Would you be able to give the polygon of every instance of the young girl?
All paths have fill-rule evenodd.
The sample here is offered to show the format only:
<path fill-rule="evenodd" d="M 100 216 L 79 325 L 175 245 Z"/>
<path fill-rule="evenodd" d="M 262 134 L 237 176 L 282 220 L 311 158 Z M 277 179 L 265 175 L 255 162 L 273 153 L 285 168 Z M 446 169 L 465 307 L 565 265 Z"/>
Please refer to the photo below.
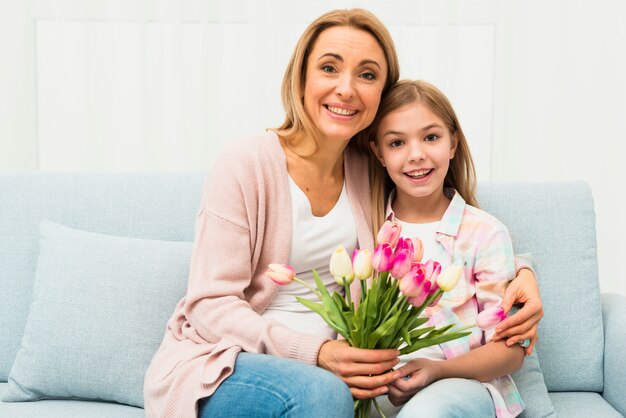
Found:
<path fill-rule="evenodd" d="M 465 278 L 434 307 L 426 310 L 431 324 L 439 326 L 446 323 L 473 324 L 479 312 L 501 303 L 506 282 L 516 275 L 511 241 L 505 226 L 492 216 L 477 208 L 475 196 L 475 172 L 468 145 L 453 108 L 443 93 L 428 83 L 421 81 L 400 81 L 382 101 L 372 129 L 370 146 L 382 166 L 371 174 L 377 223 L 389 219 L 401 224 L 403 237 L 418 236 L 424 243 L 424 260 L 433 259 L 445 266 L 452 264 L 463 264 Z M 508 346 L 502 341 L 491 341 L 494 331 L 484 332 L 476 328 L 468 337 L 418 351 L 409 357 L 407 363 L 398 369 L 403 377 L 389 386 L 388 400 L 395 406 L 403 405 L 398 417 L 490 417 L 510 417 L 518 415 L 523 409 L 523 403 L 510 374 L 522 367 L 524 350 L 520 345 Z"/>

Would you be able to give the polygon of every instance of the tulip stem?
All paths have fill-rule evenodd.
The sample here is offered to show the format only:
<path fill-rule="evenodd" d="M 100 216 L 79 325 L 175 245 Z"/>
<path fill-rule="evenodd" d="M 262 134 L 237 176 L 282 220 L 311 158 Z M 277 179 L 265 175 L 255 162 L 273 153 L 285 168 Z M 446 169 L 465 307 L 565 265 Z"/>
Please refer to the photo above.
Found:
<path fill-rule="evenodd" d="M 361 288 L 361 300 L 360 298 L 361 303 L 363 303 L 365 299 L 367 293 L 366 280 L 360 280 Z"/>
<path fill-rule="evenodd" d="M 351 306 L 351 296 L 350 287 L 345 277 L 342 278 L 345 291 L 346 298 L 348 306 Z"/>
<path fill-rule="evenodd" d="M 296 281 L 310 289 L 321 301 L 322 299 L 322 295 L 315 289 L 310 285 L 297 277 L 294 277 L 294 281 Z"/>

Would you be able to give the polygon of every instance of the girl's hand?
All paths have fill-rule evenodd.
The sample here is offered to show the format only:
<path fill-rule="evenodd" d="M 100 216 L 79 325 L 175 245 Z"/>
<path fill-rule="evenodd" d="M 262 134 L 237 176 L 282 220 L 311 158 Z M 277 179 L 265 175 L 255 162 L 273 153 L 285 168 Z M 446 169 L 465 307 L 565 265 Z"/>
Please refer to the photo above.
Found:
<path fill-rule="evenodd" d="M 353 397 L 357 399 L 367 399 L 388 393 L 388 385 L 400 377 L 400 372 L 391 370 L 399 361 L 399 351 L 394 349 L 378 349 L 374 350 L 351 347 L 346 340 L 332 340 L 323 344 L 318 355 L 318 365 L 332 372 L 348 385 Z"/>
<path fill-rule="evenodd" d="M 405 404 L 416 393 L 436 380 L 437 373 L 436 368 L 438 362 L 432 360 L 421 358 L 409 361 L 406 365 L 398 369 L 402 377 L 389 385 L 389 392 L 388 397 L 391 403 L 395 406 L 399 406 Z"/>
<path fill-rule="evenodd" d="M 493 337 L 494 341 L 506 339 L 507 347 L 523 341 L 528 338 L 531 342 L 525 349 L 526 355 L 530 355 L 538 337 L 537 333 L 539 321 L 543 317 L 544 313 L 538 286 L 536 279 L 532 271 L 528 269 L 521 269 L 515 279 L 507 286 L 503 300 L 501 305 L 505 312 L 509 311 L 514 303 L 524 304 L 518 312 L 502 321 L 496 328 L 496 332 Z"/>

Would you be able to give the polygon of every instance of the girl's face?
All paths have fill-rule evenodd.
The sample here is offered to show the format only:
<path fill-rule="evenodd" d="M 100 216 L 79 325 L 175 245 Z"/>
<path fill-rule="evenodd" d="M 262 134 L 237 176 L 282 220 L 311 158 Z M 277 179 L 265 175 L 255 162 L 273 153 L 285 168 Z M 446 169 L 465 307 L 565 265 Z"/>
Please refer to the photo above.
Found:
<path fill-rule="evenodd" d="M 323 31 L 316 40 L 308 57 L 304 91 L 304 109 L 326 139 L 346 141 L 371 124 L 376 114 L 387 75 L 387 63 L 382 49 L 373 36 L 364 31 L 340 26 L 336 26 Z"/>
<path fill-rule="evenodd" d="M 395 184 L 397 189 L 397 199 L 407 202 L 413 200 L 431 197 L 437 199 L 443 196 L 443 188 L 444 180 L 448 171 L 450 161 L 454 156 L 456 148 L 456 140 L 452 136 L 444 122 L 422 103 L 416 102 L 401 107 L 383 117 L 376 133 L 376 142 L 370 142 L 373 150 Z"/>

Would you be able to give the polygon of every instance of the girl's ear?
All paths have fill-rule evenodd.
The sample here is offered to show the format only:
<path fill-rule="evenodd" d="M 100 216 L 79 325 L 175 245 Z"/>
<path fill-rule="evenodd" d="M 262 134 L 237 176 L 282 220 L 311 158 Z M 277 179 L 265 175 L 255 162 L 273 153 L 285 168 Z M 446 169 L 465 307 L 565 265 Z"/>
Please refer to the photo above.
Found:
<path fill-rule="evenodd" d="M 383 160 L 382 154 L 379 149 L 376 141 L 375 140 L 369 142 L 370 147 L 372 150 L 374 154 L 380 162 L 383 167 L 385 167 L 384 158 Z"/>
<path fill-rule="evenodd" d="M 451 144 L 450 155 L 449 159 L 451 160 L 454 158 L 455 154 L 458 144 L 458 137 L 456 132 L 452 135 L 451 136 Z"/>

